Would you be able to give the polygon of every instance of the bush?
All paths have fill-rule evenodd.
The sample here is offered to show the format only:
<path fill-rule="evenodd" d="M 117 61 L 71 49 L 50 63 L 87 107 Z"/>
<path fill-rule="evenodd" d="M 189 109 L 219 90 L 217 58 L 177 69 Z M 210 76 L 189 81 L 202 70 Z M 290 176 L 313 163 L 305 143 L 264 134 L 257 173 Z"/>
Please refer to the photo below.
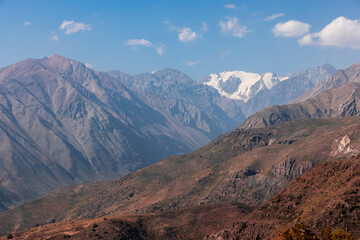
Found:
<path fill-rule="evenodd" d="M 298 219 L 296 223 L 290 228 L 284 227 L 282 231 L 277 232 L 276 237 L 272 240 L 328 240 L 355 240 L 355 238 L 341 228 L 335 231 L 332 231 L 332 228 L 328 226 L 320 230 L 321 236 L 320 238 L 309 228 L 305 225 L 306 224 Z"/>

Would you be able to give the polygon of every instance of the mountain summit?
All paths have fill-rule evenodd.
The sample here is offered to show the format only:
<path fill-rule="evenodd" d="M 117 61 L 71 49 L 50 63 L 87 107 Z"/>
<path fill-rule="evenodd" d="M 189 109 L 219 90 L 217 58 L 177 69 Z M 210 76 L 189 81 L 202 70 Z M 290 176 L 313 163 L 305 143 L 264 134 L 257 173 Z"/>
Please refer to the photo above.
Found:
<path fill-rule="evenodd" d="M 212 87 L 218 90 L 221 95 L 233 99 L 241 100 L 246 102 L 252 97 L 256 95 L 260 90 L 265 89 L 271 89 L 275 85 L 282 80 L 273 73 L 266 73 L 262 74 L 243 72 L 245 71 L 227 71 L 215 74 L 210 74 L 209 76 L 202 80 L 204 84 Z"/>

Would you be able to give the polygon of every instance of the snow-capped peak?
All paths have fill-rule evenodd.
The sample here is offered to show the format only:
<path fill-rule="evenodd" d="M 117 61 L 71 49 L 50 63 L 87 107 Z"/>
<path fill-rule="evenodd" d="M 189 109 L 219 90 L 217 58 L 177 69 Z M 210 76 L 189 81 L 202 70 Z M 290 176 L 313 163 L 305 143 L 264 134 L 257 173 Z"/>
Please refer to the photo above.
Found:
<path fill-rule="evenodd" d="M 261 74 L 244 72 L 245 71 L 227 71 L 219 73 L 209 75 L 203 83 L 214 88 L 218 91 L 220 95 L 233 99 L 237 99 L 246 102 L 253 96 L 257 94 L 260 90 L 264 89 L 270 89 L 280 81 L 276 74 L 272 73 L 265 73 Z"/>

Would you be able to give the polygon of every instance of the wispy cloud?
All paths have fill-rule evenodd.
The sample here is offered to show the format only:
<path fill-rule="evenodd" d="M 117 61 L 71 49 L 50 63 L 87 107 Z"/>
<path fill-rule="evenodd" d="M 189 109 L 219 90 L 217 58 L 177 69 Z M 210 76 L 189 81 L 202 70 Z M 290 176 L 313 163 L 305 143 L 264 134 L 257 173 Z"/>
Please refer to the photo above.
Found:
<path fill-rule="evenodd" d="M 73 20 L 70 21 L 64 20 L 62 24 L 60 25 L 59 29 L 64 30 L 65 32 L 65 34 L 69 34 L 76 33 L 80 31 L 84 32 L 85 31 L 91 31 L 92 28 L 90 24 L 80 23 L 82 22 L 76 22 Z"/>
<path fill-rule="evenodd" d="M 275 36 L 292 37 L 297 37 L 302 36 L 307 33 L 308 33 L 311 26 L 309 24 L 295 20 L 290 20 L 286 22 L 280 22 L 275 25 L 273 29 L 273 32 Z"/>
<path fill-rule="evenodd" d="M 166 46 L 162 44 L 156 46 L 155 47 L 157 54 L 161 56 L 164 55 L 165 49 Z"/>
<path fill-rule="evenodd" d="M 232 17 L 234 18 L 227 17 L 227 21 L 220 21 L 219 24 L 221 28 L 222 33 L 225 34 L 229 34 L 233 36 L 241 38 L 245 37 L 245 34 L 250 31 L 247 28 L 247 26 L 240 25 L 237 17 Z"/>
<path fill-rule="evenodd" d="M 88 68 L 93 69 L 93 65 L 89 63 L 85 63 L 85 66 Z"/>
<path fill-rule="evenodd" d="M 157 54 L 161 56 L 164 55 L 165 49 L 166 46 L 162 44 L 157 44 L 159 45 L 154 44 L 148 40 L 146 39 L 128 39 L 124 44 L 131 47 L 131 48 L 135 50 L 138 48 L 136 47 L 143 46 L 148 48 L 152 48 L 156 50 Z"/>
<path fill-rule="evenodd" d="M 52 31 L 51 33 L 50 40 L 53 41 L 58 41 L 58 37 L 55 31 Z"/>
<path fill-rule="evenodd" d="M 225 7 L 223 8 L 232 9 L 237 9 L 236 5 L 234 4 L 227 4 L 223 6 Z"/>
<path fill-rule="evenodd" d="M 200 64 L 204 63 L 202 62 L 204 61 L 188 61 L 185 63 L 187 66 L 191 66 L 189 67 L 194 66 Z"/>
<path fill-rule="evenodd" d="M 203 32 L 207 32 L 208 30 L 208 26 L 206 22 L 202 22 L 202 27 L 201 31 Z"/>
<path fill-rule="evenodd" d="M 223 59 L 231 54 L 231 51 L 229 50 L 225 50 L 227 51 L 222 51 L 220 54 L 220 58 Z"/>
<path fill-rule="evenodd" d="M 335 19 L 321 30 L 320 32 L 309 34 L 306 35 L 299 40 L 299 45 L 309 45 L 330 46 L 334 46 L 340 48 L 345 48 L 360 49 L 360 20 L 354 20 L 348 19 L 342 16 Z"/>
<path fill-rule="evenodd" d="M 263 20 L 267 21 L 271 21 L 277 19 L 277 18 L 285 16 L 284 13 L 276 13 L 278 14 L 274 14 L 270 16 L 269 16 Z"/>
<path fill-rule="evenodd" d="M 164 24 L 168 25 L 170 30 L 178 32 L 178 40 L 181 42 L 185 43 L 192 42 L 198 39 L 201 39 L 202 37 L 201 31 L 203 33 L 207 31 L 208 29 L 208 24 L 207 26 L 206 22 L 202 22 L 202 27 L 199 33 L 194 31 L 189 27 L 177 27 L 171 24 L 167 21 L 165 21 Z"/>
<path fill-rule="evenodd" d="M 149 41 L 145 39 L 130 39 L 125 42 L 125 45 L 132 46 L 144 46 L 148 47 L 152 46 L 152 43 Z"/>
<path fill-rule="evenodd" d="M 32 24 L 30 22 L 26 21 L 25 23 L 24 21 L 24 26 L 30 26 Z"/>

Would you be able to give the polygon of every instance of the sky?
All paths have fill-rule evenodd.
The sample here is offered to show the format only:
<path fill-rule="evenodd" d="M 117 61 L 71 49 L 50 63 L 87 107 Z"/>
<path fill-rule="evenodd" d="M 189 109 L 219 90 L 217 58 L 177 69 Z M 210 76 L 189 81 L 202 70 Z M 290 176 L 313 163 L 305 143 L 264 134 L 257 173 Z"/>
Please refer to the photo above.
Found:
<path fill-rule="evenodd" d="M 118 70 L 130 74 L 135 74 L 154 71 L 168 67 L 180 70 L 196 80 L 209 74 L 231 70 L 239 70 L 258 73 L 273 72 L 282 77 L 301 70 L 329 62 L 339 69 L 344 69 L 355 63 L 360 62 L 360 0 L 246 0 L 169 0 L 165 1 L 133 0 L 42 0 L 0 0 L 0 68 L 28 58 L 41 58 L 55 54 L 83 62 L 89 67 L 99 71 Z"/>

